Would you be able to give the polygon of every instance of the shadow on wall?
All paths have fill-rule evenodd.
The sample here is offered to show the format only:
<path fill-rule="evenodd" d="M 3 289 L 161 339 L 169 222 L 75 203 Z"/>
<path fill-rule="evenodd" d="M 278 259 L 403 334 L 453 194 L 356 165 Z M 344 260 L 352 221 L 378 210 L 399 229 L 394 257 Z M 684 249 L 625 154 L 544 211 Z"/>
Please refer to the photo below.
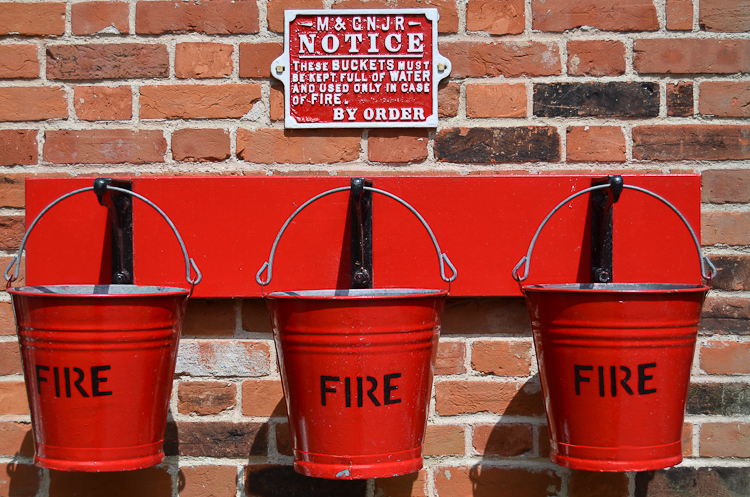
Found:
<path fill-rule="evenodd" d="M 27 459 L 33 456 L 34 452 L 34 443 L 32 431 L 29 429 L 23 438 L 13 461 L 0 467 L 0 495 L 6 495 L 9 497 L 34 497 L 37 493 L 39 489 L 42 474 L 42 470 L 32 464 L 18 461 L 21 459 Z"/>

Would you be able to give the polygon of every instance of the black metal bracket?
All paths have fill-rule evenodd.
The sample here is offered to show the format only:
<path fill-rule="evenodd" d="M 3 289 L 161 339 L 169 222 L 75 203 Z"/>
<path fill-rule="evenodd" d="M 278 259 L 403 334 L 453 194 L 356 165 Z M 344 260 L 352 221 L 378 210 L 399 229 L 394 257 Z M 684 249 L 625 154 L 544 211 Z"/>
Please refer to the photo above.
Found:
<path fill-rule="evenodd" d="M 99 204 L 108 208 L 111 231 L 112 271 L 112 284 L 134 284 L 133 264 L 133 200 L 130 195 L 110 190 L 109 186 L 119 187 L 123 189 L 132 190 L 132 181 L 120 180 L 113 180 L 109 178 L 97 178 L 94 182 L 94 191 L 98 198 Z"/>
<path fill-rule="evenodd" d="M 351 178 L 350 202 L 351 254 L 351 288 L 358 289 L 368 289 L 373 288 L 373 261 L 372 238 L 372 206 L 373 192 L 364 189 L 365 186 L 372 187 L 374 182 L 359 176 Z"/>
<path fill-rule="evenodd" d="M 613 279 L 613 204 L 618 202 L 623 189 L 623 178 L 619 175 L 611 175 L 605 178 L 592 180 L 592 186 L 606 184 L 610 187 L 592 192 L 590 197 L 591 219 L 591 282 L 596 283 L 611 283 Z"/>

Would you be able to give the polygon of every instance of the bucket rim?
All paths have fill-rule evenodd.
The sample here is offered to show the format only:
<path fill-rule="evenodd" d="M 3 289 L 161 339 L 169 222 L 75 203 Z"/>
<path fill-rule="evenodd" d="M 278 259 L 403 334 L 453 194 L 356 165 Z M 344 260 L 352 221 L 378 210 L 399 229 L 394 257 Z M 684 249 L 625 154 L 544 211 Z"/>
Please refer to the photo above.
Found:
<path fill-rule="evenodd" d="M 711 288 L 707 285 L 660 283 L 567 283 L 565 284 L 539 284 L 522 286 L 525 292 L 555 292 L 578 293 L 641 293 L 646 294 L 679 293 L 706 292 Z"/>
<path fill-rule="evenodd" d="M 186 296 L 190 295 L 190 289 L 162 286 L 148 286 L 111 284 L 101 285 L 69 284 L 71 285 L 30 285 L 8 289 L 9 293 L 14 296 L 35 297 L 78 298 L 84 297 L 91 298 L 142 297 L 173 296 Z"/>
<path fill-rule="evenodd" d="M 331 300 L 385 299 L 415 298 L 432 297 L 445 297 L 449 294 L 447 290 L 429 289 L 397 288 L 384 288 L 380 289 L 330 289 L 308 290 L 273 292 L 264 296 L 267 299 L 280 299 Z"/>

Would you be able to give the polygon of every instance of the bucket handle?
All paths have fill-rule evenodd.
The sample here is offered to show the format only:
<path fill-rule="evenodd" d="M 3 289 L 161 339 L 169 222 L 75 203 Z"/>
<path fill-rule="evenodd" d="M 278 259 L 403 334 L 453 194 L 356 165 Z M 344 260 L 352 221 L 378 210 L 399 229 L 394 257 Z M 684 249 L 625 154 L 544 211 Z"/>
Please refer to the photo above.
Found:
<path fill-rule="evenodd" d="M 180 245 L 184 257 L 186 269 L 186 280 L 193 287 L 202 281 L 202 274 L 198 268 L 193 258 L 189 258 L 186 247 L 180 234 L 171 220 L 162 209 L 142 195 L 129 190 L 105 184 L 105 189 L 127 194 L 143 201 L 157 211 L 170 227 L 174 233 Z M 44 214 L 61 201 L 77 194 L 94 190 L 93 186 L 72 191 L 58 198 L 45 207 L 32 222 L 24 236 L 17 254 L 11 260 L 4 272 L 4 276 L 8 283 L 8 287 L 14 281 L 16 281 L 19 275 L 20 265 L 16 265 L 13 277 L 8 274 L 16 263 L 20 260 L 28 238 L 34 228 Z M 191 278 L 191 266 L 196 274 L 195 280 Z"/>
<path fill-rule="evenodd" d="M 538 228 L 532 239 L 527 253 L 512 270 L 512 276 L 519 284 L 528 278 L 530 270 L 530 263 L 532 252 L 538 237 L 546 224 L 557 211 L 570 201 L 583 194 L 601 189 L 610 188 L 610 184 L 603 184 L 587 188 L 568 197 L 557 205 L 545 218 Z M 623 188 L 639 191 L 653 197 L 662 202 L 678 215 L 688 229 L 696 247 L 700 260 L 702 277 L 710 283 L 716 275 L 717 269 L 707 256 L 703 254 L 700 244 L 696 235 L 690 224 L 680 211 L 666 199 L 655 193 L 640 187 L 622 184 Z M 520 276 L 517 271 L 524 265 L 524 275 Z M 709 269 L 708 273 L 706 270 L 707 265 Z"/>
<path fill-rule="evenodd" d="M 364 186 L 364 190 L 381 194 L 394 200 L 400 203 L 416 216 L 428 232 L 437 253 L 439 260 L 441 278 L 445 281 L 449 283 L 455 280 L 457 276 L 457 270 L 446 254 L 442 252 L 433 231 L 419 212 L 404 200 L 389 192 L 368 186 Z M 277 235 L 272 247 L 268 261 L 263 264 L 256 275 L 256 281 L 262 288 L 271 282 L 272 276 L 272 268 L 276 249 L 281 237 L 288 226 L 297 215 L 310 204 L 330 194 L 351 190 L 351 186 L 345 186 L 332 189 L 319 194 L 313 197 L 301 205 L 285 222 Z M 445 267 L 446 263 L 451 271 L 451 277 L 446 276 Z M 267 268 L 267 279 L 263 282 L 262 275 Z"/>

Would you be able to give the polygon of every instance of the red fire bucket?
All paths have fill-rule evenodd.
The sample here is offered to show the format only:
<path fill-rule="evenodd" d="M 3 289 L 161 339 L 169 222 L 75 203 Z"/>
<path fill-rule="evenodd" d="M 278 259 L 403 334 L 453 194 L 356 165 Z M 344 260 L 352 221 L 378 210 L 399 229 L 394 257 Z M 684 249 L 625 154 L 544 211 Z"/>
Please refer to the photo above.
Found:
<path fill-rule="evenodd" d="M 109 285 L 68 285 L 28 286 L 8 290 L 12 296 L 36 447 L 35 465 L 58 470 L 98 472 L 141 469 L 163 461 L 163 438 L 182 322 L 188 297 L 192 289 L 113 284 Z M 166 220 L 179 240 L 185 258 L 187 279 L 193 287 L 202 277 L 193 260 L 189 258 L 179 233 L 164 212 L 142 196 L 124 189 L 108 187 L 141 199 L 156 209 Z M 8 276 L 10 269 L 19 260 L 29 234 L 45 212 L 64 198 L 94 188 L 85 188 L 63 196 L 45 208 L 31 225 L 16 255 L 4 273 L 9 286 L 18 276 L 18 266 L 13 277 Z M 191 264 L 197 275 L 194 280 L 190 275 Z"/>
<path fill-rule="evenodd" d="M 532 285 L 523 287 L 531 323 L 550 433 L 551 461 L 574 469 L 621 472 L 653 470 L 675 465 L 682 461 L 681 439 L 688 387 L 702 305 L 709 287 L 700 285 L 615 283 L 584 283 L 586 284 Z M 545 224 L 556 210 L 581 194 L 609 186 L 601 185 L 576 193 L 558 205 L 538 228 L 527 254 L 513 270 L 513 276 L 519 283 L 528 277 L 531 254 L 535 241 Z M 686 223 L 700 255 L 702 274 L 709 282 L 715 273 L 714 265 L 702 254 L 698 240 L 686 219 L 668 202 L 654 193 L 632 186 L 623 187 L 644 192 L 666 203 Z M 525 264 L 525 276 L 516 273 Z M 712 270 L 706 275 L 706 263 Z"/>
<path fill-rule="evenodd" d="M 447 291 L 420 289 L 339 289 L 272 293 L 266 297 L 271 318 L 286 401 L 293 444 L 296 471 L 305 475 L 325 478 L 354 479 L 389 477 L 418 471 L 422 466 L 422 455 L 442 313 Z M 401 199 L 381 190 L 368 187 L 364 189 L 386 195 L 400 202 L 416 214 L 432 238 L 440 261 L 441 276 L 449 283 L 455 279 L 456 271 L 446 254 L 442 253 L 431 230 L 422 217 Z M 274 252 L 281 236 L 292 219 L 311 202 L 328 194 L 349 189 L 344 187 L 325 192 L 302 205 L 289 219 L 277 236 L 269 260 L 259 271 L 256 280 L 263 287 L 270 282 Z M 444 262 L 451 268 L 452 276 L 446 277 Z M 262 282 L 261 275 L 267 267 L 268 279 Z"/>

